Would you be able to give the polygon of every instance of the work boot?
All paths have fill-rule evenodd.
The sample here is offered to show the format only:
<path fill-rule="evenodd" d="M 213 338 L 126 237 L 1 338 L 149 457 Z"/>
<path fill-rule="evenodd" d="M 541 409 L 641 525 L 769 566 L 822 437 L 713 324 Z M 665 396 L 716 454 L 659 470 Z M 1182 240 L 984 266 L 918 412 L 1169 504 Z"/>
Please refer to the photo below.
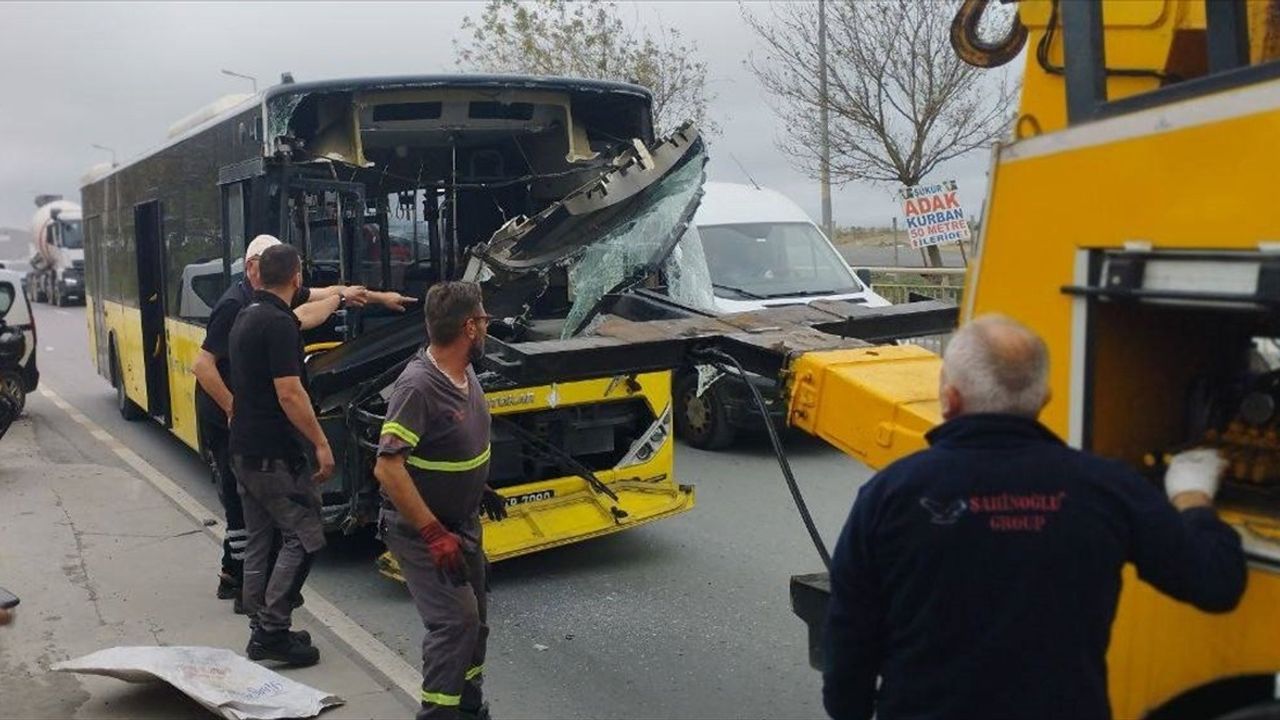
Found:
<path fill-rule="evenodd" d="M 219 575 L 219 580 L 216 593 L 217 598 L 222 600 L 233 599 L 239 600 L 240 594 L 240 584 L 233 575 L 223 570 Z"/>
<path fill-rule="evenodd" d="M 271 660 L 285 663 L 291 666 L 302 667 L 313 665 L 319 661 L 319 650 L 313 646 L 303 643 L 295 634 L 288 631 L 267 632 L 259 630 L 253 632 L 245 652 L 249 659 L 254 661 Z"/>
<path fill-rule="evenodd" d="M 484 702 L 478 708 L 472 709 L 459 708 L 458 715 L 460 720 L 491 720 L 488 702 Z"/>

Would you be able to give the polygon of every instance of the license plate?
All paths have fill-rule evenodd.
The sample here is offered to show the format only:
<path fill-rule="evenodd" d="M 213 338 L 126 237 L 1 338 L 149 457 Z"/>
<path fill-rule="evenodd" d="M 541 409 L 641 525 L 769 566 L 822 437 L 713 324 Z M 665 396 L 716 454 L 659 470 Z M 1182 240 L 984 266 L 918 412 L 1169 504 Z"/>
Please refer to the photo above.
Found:
<path fill-rule="evenodd" d="M 552 499 L 555 495 L 554 490 L 545 490 L 543 491 L 533 492 L 506 498 L 506 505 L 509 507 Z"/>

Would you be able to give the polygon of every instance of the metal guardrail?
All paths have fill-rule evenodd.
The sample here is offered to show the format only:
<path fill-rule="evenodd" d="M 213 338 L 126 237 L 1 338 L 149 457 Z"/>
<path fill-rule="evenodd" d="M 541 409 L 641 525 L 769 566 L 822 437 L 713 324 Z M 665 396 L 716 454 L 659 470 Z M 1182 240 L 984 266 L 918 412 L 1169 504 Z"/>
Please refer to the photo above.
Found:
<path fill-rule="evenodd" d="M 890 302 L 896 304 L 908 302 L 912 293 L 950 302 L 960 304 L 962 296 L 966 269 L 962 268 L 868 267 L 872 277 L 872 289 Z"/>

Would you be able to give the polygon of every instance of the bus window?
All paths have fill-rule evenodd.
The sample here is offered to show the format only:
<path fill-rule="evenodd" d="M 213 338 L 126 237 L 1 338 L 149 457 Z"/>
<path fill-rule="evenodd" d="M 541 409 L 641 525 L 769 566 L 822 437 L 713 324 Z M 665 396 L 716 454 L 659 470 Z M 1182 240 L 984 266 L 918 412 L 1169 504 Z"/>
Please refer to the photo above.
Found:
<path fill-rule="evenodd" d="M 428 222 L 423 216 L 426 191 L 417 191 L 387 195 L 387 206 L 388 240 L 391 276 L 389 280 L 389 288 L 415 295 L 419 290 L 419 276 L 425 278 L 431 259 Z"/>
<path fill-rule="evenodd" d="M 340 218 L 339 213 L 341 203 L 347 200 L 334 191 L 300 191 L 293 195 L 290 202 L 293 209 L 293 243 L 304 255 L 305 282 L 311 287 L 323 287 L 338 284 L 344 280 Z"/>

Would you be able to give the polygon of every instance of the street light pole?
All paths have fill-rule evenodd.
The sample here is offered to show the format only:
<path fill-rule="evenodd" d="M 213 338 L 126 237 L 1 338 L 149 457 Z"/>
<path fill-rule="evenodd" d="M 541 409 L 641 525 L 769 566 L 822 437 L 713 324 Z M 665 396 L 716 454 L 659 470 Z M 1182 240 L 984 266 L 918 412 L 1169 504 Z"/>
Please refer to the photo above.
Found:
<path fill-rule="evenodd" d="M 117 166 L 117 155 L 115 149 L 98 144 L 91 144 L 91 147 L 111 153 L 111 164 L 113 168 Z"/>
<path fill-rule="evenodd" d="M 830 185 L 830 148 L 827 73 L 826 24 L 826 0 L 819 0 L 818 6 L 819 14 L 818 47 L 819 58 L 820 128 L 821 155 L 820 166 L 820 183 L 822 222 L 823 228 L 829 239 L 834 242 Z"/>
<path fill-rule="evenodd" d="M 257 79 L 252 76 L 239 73 L 226 69 L 222 69 L 220 72 L 225 75 L 249 80 L 252 84 L 252 90 L 255 95 L 257 92 Z"/>

